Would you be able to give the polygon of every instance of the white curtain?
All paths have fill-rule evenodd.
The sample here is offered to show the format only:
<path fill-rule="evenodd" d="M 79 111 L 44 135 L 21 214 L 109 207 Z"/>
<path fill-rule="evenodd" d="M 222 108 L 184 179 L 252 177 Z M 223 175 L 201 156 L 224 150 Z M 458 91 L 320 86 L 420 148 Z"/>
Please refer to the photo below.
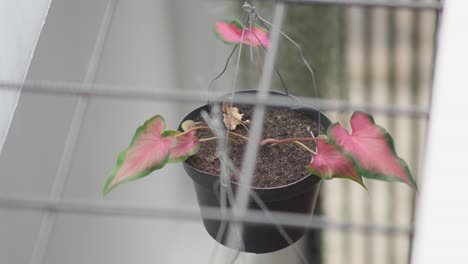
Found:
<path fill-rule="evenodd" d="M 0 0 L 0 82 L 24 82 L 33 54 L 34 50 L 47 15 L 51 0 Z M 0 152 L 1 152 L 20 94 L 20 90 L 10 90 L 0 89 Z"/>

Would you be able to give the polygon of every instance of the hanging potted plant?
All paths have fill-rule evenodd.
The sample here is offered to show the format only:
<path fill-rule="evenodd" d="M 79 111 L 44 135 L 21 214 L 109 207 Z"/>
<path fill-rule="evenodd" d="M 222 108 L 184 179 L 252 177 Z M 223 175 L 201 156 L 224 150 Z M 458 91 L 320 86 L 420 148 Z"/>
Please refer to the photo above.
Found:
<path fill-rule="evenodd" d="M 257 156 L 253 183 L 250 192 L 256 197 L 248 204 L 249 209 L 267 209 L 271 211 L 310 214 L 313 210 L 321 179 L 329 180 L 335 178 L 349 179 L 364 187 L 363 177 L 388 181 L 399 181 L 407 183 L 413 190 L 418 189 L 405 161 L 398 157 L 392 138 L 386 130 L 375 123 L 372 116 L 363 112 L 354 112 L 350 118 L 350 130 L 339 123 L 333 123 L 321 112 L 308 108 L 297 107 L 298 101 L 294 97 L 273 91 L 271 95 L 280 96 L 296 107 L 268 107 L 266 111 L 260 148 Z M 116 164 L 105 184 L 103 192 L 106 194 L 123 183 L 141 178 L 156 170 L 163 168 L 165 164 L 182 162 L 186 171 L 193 181 L 200 207 L 222 207 L 221 192 L 225 188 L 235 197 L 240 175 L 237 169 L 241 167 L 244 152 L 247 144 L 251 143 L 249 137 L 249 125 L 257 120 L 251 120 L 254 105 L 239 104 L 231 97 L 221 107 L 224 126 L 231 165 L 230 179 L 229 184 L 222 184 L 220 179 L 222 162 L 218 154 L 217 134 L 202 116 L 203 110 L 209 114 L 213 108 L 207 104 L 192 111 L 182 120 L 177 130 L 166 130 L 164 118 L 157 114 L 137 129 L 129 146 L 119 154 Z M 286 247 L 303 236 L 305 229 L 282 226 L 289 239 L 285 239 L 284 232 L 280 232 L 276 225 L 257 225 L 246 223 L 242 235 L 243 251 L 257 253 L 272 252 Z M 217 36 L 227 43 L 243 43 L 258 48 L 258 45 L 269 46 L 267 31 L 256 24 L 245 30 L 240 22 L 231 20 L 217 22 L 216 31 Z M 224 226 L 219 220 L 202 219 L 209 234 L 221 243 L 226 245 L 227 222 Z M 257 91 L 241 91 L 236 94 L 255 93 Z M 229 207 L 231 202 L 228 198 L 225 205 Z"/>

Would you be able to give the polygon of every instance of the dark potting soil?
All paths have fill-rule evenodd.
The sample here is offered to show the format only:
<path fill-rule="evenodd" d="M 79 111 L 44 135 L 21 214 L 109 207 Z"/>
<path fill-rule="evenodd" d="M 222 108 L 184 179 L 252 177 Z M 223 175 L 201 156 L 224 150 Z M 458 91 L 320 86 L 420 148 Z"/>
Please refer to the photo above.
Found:
<path fill-rule="evenodd" d="M 292 143 L 284 143 L 286 144 L 266 145 L 260 147 L 256 162 L 256 166 L 254 176 L 253 186 L 258 187 L 274 187 L 286 185 L 297 181 L 308 175 L 305 166 L 309 164 L 311 160 L 311 154 L 296 144 Z M 319 135 L 318 130 L 318 123 L 312 120 L 303 113 L 289 109 L 268 107 L 266 112 L 263 130 L 262 138 L 272 138 L 279 139 L 297 137 L 311 137 L 308 127 L 313 132 L 315 136 Z M 213 140 L 200 143 L 200 152 L 186 160 L 190 165 L 200 170 L 216 175 L 220 175 L 220 163 L 217 153 L 217 140 Z M 240 172 L 243 157 L 248 143 L 236 137 L 230 137 L 236 141 L 229 140 L 230 153 L 230 157 Z M 243 120 L 252 120 L 253 110 L 251 106 L 234 106 L 239 108 L 240 113 L 244 115 Z M 210 130 L 198 130 L 196 136 L 200 139 L 212 137 L 214 136 Z M 248 136 L 248 130 L 239 125 L 233 132 Z M 231 180 L 235 182 L 239 182 L 239 175 L 234 172 L 231 176 Z M 312 149 L 315 149 L 315 143 L 303 143 Z M 201 117 L 197 117 L 194 121 L 202 121 Z M 321 127 L 320 132 L 323 133 L 325 128 Z"/>

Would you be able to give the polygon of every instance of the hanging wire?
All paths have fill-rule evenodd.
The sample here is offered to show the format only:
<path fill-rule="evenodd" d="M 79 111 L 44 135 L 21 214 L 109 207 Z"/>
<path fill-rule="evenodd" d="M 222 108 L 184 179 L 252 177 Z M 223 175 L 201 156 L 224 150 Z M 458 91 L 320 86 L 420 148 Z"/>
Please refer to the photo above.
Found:
<path fill-rule="evenodd" d="M 238 77 L 239 73 L 240 63 L 242 52 L 242 45 L 244 40 L 246 28 L 246 26 L 249 22 L 250 18 L 250 14 L 246 14 L 246 18 L 245 18 L 241 34 L 240 44 L 237 58 L 234 76 L 233 85 L 231 90 L 231 94 L 230 109 L 234 108 L 233 107 L 233 103 L 237 86 Z M 227 114 L 228 114 L 228 123 L 231 123 L 232 117 L 232 112 L 233 111 L 229 110 Z M 229 128 L 225 131 L 226 137 L 226 141 L 229 136 Z"/>
<path fill-rule="evenodd" d="M 303 62 L 309 71 L 311 75 L 312 79 L 314 95 L 316 97 L 318 97 L 318 93 L 315 76 L 313 69 L 307 61 L 305 57 L 301 46 L 291 38 L 285 33 L 279 29 L 278 29 L 271 23 L 257 14 L 258 19 L 259 19 L 264 27 L 269 27 L 265 24 L 268 24 L 272 29 L 277 30 L 284 37 L 294 45 L 298 50 L 300 54 L 300 56 Z"/>
<path fill-rule="evenodd" d="M 280 72 L 279 71 L 277 66 L 275 62 L 274 69 L 279 79 L 284 90 L 286 95 L 289 95 L 289 92 L 286 84 Z M 251 30 L 251 34 L 253 34 L 256 39 L 257 39 L 261 46 L 264 51 L 266 52 L 266 48 L 260 40 L 258 36 L 252 31 Z"/>
<path fill-rule="evenodd" d="M 254 6 L 250 4 L 246 1 L 243 6 L 244 10 L 249 14 L 250 21 L 249 19 L 250 34 L 254 36 L 257 40 L 259 44 L 262 48 L 265 53 L 267 50 L 263 43 L 260 40 L 258 36 L 252 29 L 252 25 L 255 24 L 258 15 L 255 11 L 255 6 Z M 274 62 L 274 68 L 275 72 L 277 75 L 286 94 L 287 95 L 289 95 L 289 92 L 285 82 L 277 67 L 276 62 Z M 251 43 L 250 48 L 252 54 L 252 37 L 250 37 L 250 38 Z M 263 24 L 265 28 L 269 28 L 267 27 Z"/>
<path fill-rule="evenodd" d="M 303 253 L 298 247 L 288 234 L 284 228 L 284 227 L 278 224 L 276 220 L 273 216 L 270 211 L 265 204 L 255 192 L 251 192 L 251 196 L 254 201 L 260 208 L 265 214 L 268 219 L 273 223 L 278 231 L 288 244 L 291 245 L 296 254 L 298 255 L 300 259 L 303 264 L 309 264 L 309 262 Z"/>
<path fill-rule="evenodd" d="M 214 105 L 211 112 L 212 116 L 211 118 L 205 111 L 201 111 L 201 115 L 207 125 L 218 139 L 218 154 L 221 166 L 221 171 L 220 180 L 217 185 L 216 182 L 213 186 L 213 191 L 216 195 L 220 189 L 220 197 L 218 197 L 220 202 L 221 214 L 225 217 L 227 210 L 227 199 L 231 205 L 234 200 L 230 178 L 231 172 L 235 168 L 229 158 L 229 148 L 227 142 L 226 134 L 224 132 L 223 126 L 221 122 L 221 111 L 218 105 Z M 216 238 L 217 241 L 221 241 L 227 227 L 227 221 L 222 221 L 217 233 Z M 209 263 L 214 263 L 214 259 L 220 244 L 217 243 L 210 257 Z M 242 241 L 242 237 L 240 233 L 235 233 L 236 237 L 240 244 L 238 252 L 243 248 Z M 218 184 L 221 183 L 221 186 Z"/>
<path fill-rule="evenodd" d="M 256 18 L 257 16 L 262 25 L 266 28 L 268 28 L 267 24 L 272 28 L 277 31 L 290 42 L 296 47 L 304 64 L 310 73 L 311 74 L 312 82 L 314 97 L 319 97 L 316 81 L 315 74 L 313 69 L 308 62 L 304 55 L 302 47 L 290 37 L 280 29 L 274 26 L 274 24 L 265 19 L 256 13 L 254 8 L 252 12 L 254 12 Z M 317 115 L 318 122 L 318 126 L 321 127 L 321 116 L 319 112 Z M 280 76 L 279 72 L 278 71 L 278 76 Z M 276 64 L 275 67 L 276 69 Z"/>
<path fill-rule="evenodd" d="M 215 78 L 211 80 L 208 87 L 208 91 L 210 92 L 212 87 L 217 80 L 225 73 L 229 64 L 230 60 L 234 54 L 239 44 L 235 44 L 235 46 L 233 48 L 226 61 L 223 69 Z"/>
<path fill-rule="evenodd" d="M 304 64 L 309 71 L 311 75 L 313 88 L 313 92 L 315 97 L 319 97 L 316 81 L 315 75 L 313 69 L 308 62 L 304 55 L 302 47 L 290 37 L 280 29 L 276 28 L 273 24 L 256 13 L 255 14 L 255 15 L 259 20 L 263 26 L 267 28 L 267 23 L 272 29 L 276 30 L 296 47 Z M 318 124 L 320 128 L 321 126 L 321 116 L 319 112 L 318 114 Z"/>
<path fill-rule="evenodd" d="M 254 109 L 252 120 L 256 121 L 252 123 L 249 138 L 251 142 L 247 146 L 242 162 L 241 175 L 235 205 L 233 208 L 233 214 L 241 218 L 246 215 L 250 195 L 249 195 L 253 177 L 256 157 L 258 152 L 259 144 L 263 123 L 265 111 L 265 107 L 257 104 Z M 257 96 L 259 98 L 263 98 L 267 97 L 271 82 L 273 69 L 273 63 L 275 60 L 279 37 L 279 34 L 274 32 L 271 37 L 272 41 L 272 44 L 266 57 L 265 68 L 264 73 L 260 81 Z M 278 25 L 282 24 L 283 17 L 285 10 L 285 5 L 279 2 L 276 6 L 274 13 L 274 20 Z M 243 225 L 231 225 L 228 231 L 227 245 L 229 245 L 235 241 L 232 234 L 236 232 L 243 232 Z"/>
<path fill-rule="evenodd" d="M 230 107 L 229 109 L 232 109 L 234 100 L 235 92 L 237 85 L 238 76 L 239 70 L 242 51 L 242 46 L 244 39 L 245 35 L 246 27 L 250 19 L 250 14 L 247 14 L 245 20 L 242 30 L 239 49 L 238 54 L 236 65 L 234 78 L 233 85 L 231 92 L 231 96 Z M 237 225 L 234 225 L 234 229 L 232 226 L 229 226 L 228 233 L 228 238 L 226 244 L 228 247 L 235 248 L 238 244 L 237 248 L 239 252 L 243 247 L 242 232 L 242 228 L 237 228 Z M 227 114 L 228 114 L 228 123 L 231 123 L 232 117 L 232 112 L 233 111 L 229 110 Z M 225 133 L 226 136 L 224 142 L 227 146 L 227 141 L 229 137 L 229 127 Z M 237 203 L 232 203 L 236 211 Z M 221 161 L 222 162 L 226 162 L 227 160 Z M 230 182 L 229 179 L 224 179 L 226 180 Z M 233 261 L 234 261 L 238 258 L 236 257 Z M 227 166 L 226 164 L 221 166 Z M 229 178 L 229 175 L 225 176 Z"/>
<path fill-rule="evenodd" d="M 257 15 L 255 11 L 255 6 L 249 4 L 248 1 L 245 1 L 242 7 L 247 12 L 247 16 L 245 20 L 241 37 L 241 41 L 240 45 L 242 45 L 243 40 L 246 27 L 249 27 L 250 34 L 254 36 L 257 40 L 261 46 L 266 53 L 266 48 L 252 29 L 252 25 L 256 22 Z M 214 78 L 210 82 L 208 87 L 208 91 L 211 91 L 213 85 L 226 71 L 231 58 L 239 45 L 240 44 L 235 44 L 235 45 L 228 57 L 224 66 L 223 70 Z M 289 95 L 289 92 L 285 82 L 277 67 L 276 62 L 274 66 L 277 75 L 286 94 Z M 252 37 L 249 38 L 250 44 L 249 48 L 250 52 L 250 61 L 253 62 L 253 41 Z M 240 63 L 240 58 L 241 50 L 239 50 L 238 63 Z M 236 67 L 235 79 L 237 78 L 237 65 Z M 262 23 L 266 29 L 268 27 L 262 22 Z M 234 89 L 236 88 L 236 79 L 235 82 Z"/>
<path fill-rule="evenodd" d="M 292 246 L 293 250 L 298 254 L 303 264 L 307 264 L 309 263 L 305 256 L 285 230 L 284 227 L 279 224 L 269 210 L 266 205 L 255 192 L 250 192 L 251 196 L 253 200 L 265 214 L 269 221 L 275 225 L 278 231 L 285 241 Z M 222 193 L 227 191 L 229 203 L 234 205 L 234 196 L 232 192 L 232 186 L 229 178 L 221 177 L 221 181 L 227 180 L 227 183 L 223 183 L 221 187 L 219 181 L 212 187 L 215 194 L 215 196 L 220 188 L 220 196 L 216 197 L 221 201 L 221 213 L 224 217 L 226 214 L 225 201 L 226 197 Z M 221 150 L 227 146 L 219 147 L 220 159 L 225 160 L 221 163 L 227 167 L 224 170 L 240 175 L 240 172 L 229 158 L 227 154 Z M 210 127 L 216 127 L 217 132 L 215 134 L 222 137 L 223 136 L 222 129 L 219 119 L 210 118 L 205 112 L 201 112 L 204 119 Z M 228 221 L 223 221 L 218 231 L 216 238 L 219 242 L 226 229 Z M 213 263 L 216 252 L 219 247 L 219 243 L 216 243 L 215 249 L 212 252 L 209 263 Z M 237 250 L 238 254 L 241 250 Z M 222 175 L 223 177 L 223 170 L 222 171 Z M 219 123 L 217 126 L 216 123 Z"/>

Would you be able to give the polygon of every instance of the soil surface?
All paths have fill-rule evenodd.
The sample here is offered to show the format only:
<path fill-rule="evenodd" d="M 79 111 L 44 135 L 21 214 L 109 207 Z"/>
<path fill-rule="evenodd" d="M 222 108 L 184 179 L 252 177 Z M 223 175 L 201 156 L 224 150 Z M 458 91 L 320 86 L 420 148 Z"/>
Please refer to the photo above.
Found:
<path fill-rule="evenodd" d="M 261 146 L 257 158 L 253 186 L 258 187 L 274 187 L 286 185 L 297 181 L 308 175 L 305 166 L 309 164 L 311 160 L 311 154 L 296 144 L 290 143 Z M 275 108 L 267 107 L 263 131 L 263 138 L 272 138 L 279 139 L 297 137 L 311 137 L 308 127 L 317 137 L 318 133 L 318 123 L 312 120 L 302 112 L 281 108 Z M 220 163 L 217 153 L 217 140 L 202 142 L 198 153 L 187 160 L 190 165 L 200 170 L 216 175 L 220 175 Z M 248 143 L 236 137 L 230 137 L 236 141 L 229 140 L 230 153 L 230 157 L 240 172 L 243 156 Z M 235 105 L 244 115 L 243 120 L 250 120 L 255 123 L 251 118 L 253 111 L 252 106 L 241 106 Z M 195 134 L 199 139 L 213 137 L 213 134 L 208 130 L 200 130 Z M 233 132 L 248 136 L 248 130 L 242 126 L 238 126 Z M 234 172 L 231 176 L 231 180 L 235 182 L 239 182 L 239 176 Z M 315 150 L 315 143 L 304 143 L 310 148 Z M 324 133 L 325 128 L 321 127 L 320 132 Z M 195 121 L 203 121 L 199 116 Z"/>

